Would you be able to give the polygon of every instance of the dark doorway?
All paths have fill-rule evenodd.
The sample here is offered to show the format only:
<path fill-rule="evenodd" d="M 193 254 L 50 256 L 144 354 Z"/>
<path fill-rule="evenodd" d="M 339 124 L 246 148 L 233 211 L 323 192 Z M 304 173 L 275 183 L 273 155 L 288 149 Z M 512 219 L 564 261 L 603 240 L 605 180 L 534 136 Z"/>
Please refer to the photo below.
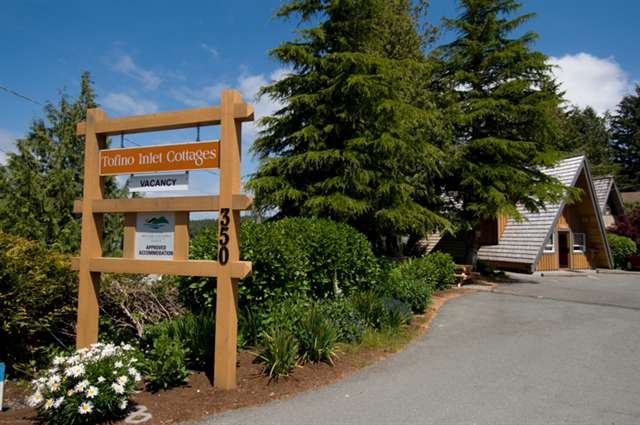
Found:
<path fill-rule="evenodd" d="M 559 263 L 559 268 L 569 268 L 570 264 L 569 265 L 570 243 L 569 232 L 565 232 L 559 231 L 558 234 Z"/>

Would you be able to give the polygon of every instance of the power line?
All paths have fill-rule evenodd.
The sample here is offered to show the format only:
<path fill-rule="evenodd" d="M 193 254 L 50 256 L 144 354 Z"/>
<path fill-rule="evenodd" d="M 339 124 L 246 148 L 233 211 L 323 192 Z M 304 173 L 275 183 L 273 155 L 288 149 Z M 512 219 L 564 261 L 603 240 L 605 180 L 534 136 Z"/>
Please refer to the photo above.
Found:
<path fill-rule="evenodd" d="M 35 104 L 42 106 L 46 106 L 44 104 L 18 92 L 7 87 L 3 85 L 0 85 L 0 89 L 10 94 L 28 101 Z"/>

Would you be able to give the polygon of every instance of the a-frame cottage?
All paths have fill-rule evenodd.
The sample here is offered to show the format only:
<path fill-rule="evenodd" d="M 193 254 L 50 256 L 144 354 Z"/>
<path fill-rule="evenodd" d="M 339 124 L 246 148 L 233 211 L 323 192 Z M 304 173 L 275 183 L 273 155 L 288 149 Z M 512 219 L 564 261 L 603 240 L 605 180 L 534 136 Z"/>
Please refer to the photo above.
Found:
<path fill-rule="evenodd" d="M 618 189 L 613 176 L 608 175 L 604 176 L 594 177 L 593 181 L 597 200 L 603 216 L 603 220 L 606 228 L 608 228 L 615 225 L 618 217 L 624 214 L 624 203 L 621 195 Z"/>
<path fill-rule="evenodd" d="M 596 192 L 588 164 L 584 155 L 561 160 L 555 167 L 544 169 L 547 174 L 555 177 L 564 184 L 582 189 L 583 195 L 577 202 L 571 203 L 547 204 L 545 209 L 536 213 L 527 212 L 524 208 L 518 208 L 524 219 L 520 222 L 512 218 L 500 220 L 488 229 L 481 229 L 481 233 L 497 232 L 497 244 L 481 246 L 478 253 L 478 260 L 487 263 L 495 268 L 527 272 L 572 269 L 612 268 L 612 258 L 606 235 L 602 212 L 596 196 Z"/>

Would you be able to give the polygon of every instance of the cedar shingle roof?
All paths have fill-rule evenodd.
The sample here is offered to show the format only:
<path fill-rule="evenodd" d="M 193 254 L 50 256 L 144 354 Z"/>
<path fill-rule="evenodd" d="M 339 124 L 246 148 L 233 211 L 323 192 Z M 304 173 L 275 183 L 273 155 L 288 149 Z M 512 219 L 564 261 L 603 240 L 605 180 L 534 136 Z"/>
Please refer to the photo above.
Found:
<path fill-rule="evenodd" d="M 523 215 L 523 220 L 519 222 L 512 218 L 509 218 L 498 245 L 483 246 L 478 251 L 478 260 L 519 263 L 533 266 L 536 262 L 541 249 L 565 203 L 547 203 L 542 211 L 535 213 L 528 211 L 520 205 L 517 210 Z M 584 155 L 561 160 L 556 167 L 543 169 L 545 173 L 556 178 L 563 184 L 567 186 L 574 186 L 586 162 Z"/>
<path fill-rule="evenodd" d="M 618 190 L 613 176 L 607 175 L 608 176 L 594 177 L 593 182 L 596 196 L 601 213 L 605 213 L 605 208 L 610 199 L 611 203 L 610 206 L 614 215 L 619 215 L 624 213 L 624 207 L 622 198 Z"/>

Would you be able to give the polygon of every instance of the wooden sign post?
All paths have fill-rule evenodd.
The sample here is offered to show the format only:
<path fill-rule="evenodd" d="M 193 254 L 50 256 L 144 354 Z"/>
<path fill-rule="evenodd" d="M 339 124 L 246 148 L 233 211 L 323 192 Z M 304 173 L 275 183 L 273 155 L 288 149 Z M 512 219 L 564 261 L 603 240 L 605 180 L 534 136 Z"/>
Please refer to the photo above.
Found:
<path fill-rule="evenodd" d="M 76 347 L 86 347 L 98 340 L 100 274 L 104 272 L 125 273 L 164 274 L 217 277 L 216 328 L 214 362 L 214 385 L 225 390 L 236 387 L 237 329 L 237 282 L 251 272 L 251 262 L 240 261 L 239 248 L 240 211 L 251 209 L 252 197 L 240 194 L 241 122 L 253 121 L 253 106 L 242 102 L 240 94 L 237 90 L 223 90 L 221 97 L 221 105 L 195 109 L 109 119 L 104 111 L 97 109 L 88 109 L 86 121 L 78 124 L 77 134 L 85 136 L 85 167 L 83 199 L 74 203 L 74 211 L 82 214 L 82 235 L 80 256 L 73 261 L 73 267 L 79 271 L 79 285 Z M 219 196 L 198 196 L 155 198 L 103 199 L 103 176 L 139 172 L 152 172 L 213 168 L 220 167 Z M 175 212 L 173 259 L 139 259 L 135 257 L 136 213 Z M 212 141 L 150 147 L 118 149 L 106 149 L 106 137 L 116 135 L 193 127 L 203 125 L 221 125 L 220 142 Z M 188 259 L 189 234 L 188 229 L 190 211 L 219 211 L 218 224 L 218 261 Z M 125 214 L 123 258 L 101 256 L 103 213 L 121 213 Z"/>

